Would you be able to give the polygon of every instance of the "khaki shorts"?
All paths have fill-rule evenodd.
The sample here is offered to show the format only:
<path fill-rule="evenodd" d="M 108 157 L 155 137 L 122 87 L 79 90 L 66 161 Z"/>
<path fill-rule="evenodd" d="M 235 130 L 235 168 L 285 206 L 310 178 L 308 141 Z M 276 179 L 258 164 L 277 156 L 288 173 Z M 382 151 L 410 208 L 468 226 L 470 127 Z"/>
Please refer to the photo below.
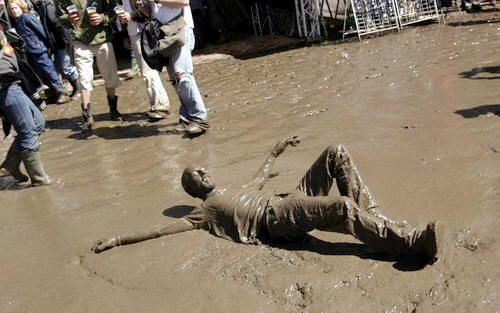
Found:
<path fill-rule="evenodd" d="M 74 43 L 74 53 L 75 63 L 79 76 L 79 83 L 81 90 L 90 91 L 93 89 L 92 83 L 94 75 L 93 70 L 93 58 L 96 56 L 97 66 L 104 78 L 106 88 L 117 88 L 120 84 L 119 77 L 117 71 L 117 65 L 112 44 L 108 42 L 98 45 L 86 45 L 76 41 Z"/>

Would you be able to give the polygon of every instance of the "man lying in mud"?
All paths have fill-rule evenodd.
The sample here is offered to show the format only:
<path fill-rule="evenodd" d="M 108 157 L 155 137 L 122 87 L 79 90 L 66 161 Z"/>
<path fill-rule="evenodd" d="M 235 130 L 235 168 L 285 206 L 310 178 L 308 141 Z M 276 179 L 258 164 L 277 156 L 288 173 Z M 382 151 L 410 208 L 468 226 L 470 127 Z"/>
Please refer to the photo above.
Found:
<path fill-rule="evenodd" d="M 335 147 L 329 146 L 308 170 L 293 192 L 279 195 L 261 190 L 270 176 L 275 159 L 284 152 L 288 145 L 296 146 L 299 142 L 298 137 L 289 137 L 278 142 L 250 182 L 236 188 L 218 187 L 212 182 L 205 169 L 197 166 L 190 166 L 185 169 L 182 176 L 182 185 L 185 191 L 193 197 L 203 200 L 201 206 L 188 215 L 174 223 L 143 233 L 116 236 L 96 243 L 92 250 L 97 253 L 119 246 L 195 229 L 204 229 L 216 236 L 246 244 L 275 241 L 302 241 L 307 237 L 307 233 L 315 229 L 333 231 L 352 235 L 375 250 L 387 253 L 397 257 L 412 257 L 432 264 L 437 260 L 438 244 L 438 227 L 436 222 L 429 223 L 425 230 L 420 231 L 404 222 L 397 222 L 383 215 L 367 187 L 363 182 L 349 154 L 342 145 Z M 332 186 L 335 181 L 341 197 L 329 195 Z"/>

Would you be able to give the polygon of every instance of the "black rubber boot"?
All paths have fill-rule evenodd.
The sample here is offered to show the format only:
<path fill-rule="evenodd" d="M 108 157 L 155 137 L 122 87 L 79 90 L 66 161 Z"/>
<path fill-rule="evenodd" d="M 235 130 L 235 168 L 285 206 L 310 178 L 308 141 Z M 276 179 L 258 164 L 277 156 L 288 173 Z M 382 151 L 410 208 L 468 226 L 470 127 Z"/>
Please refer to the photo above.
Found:
<path fill-rule="evenodd" d="M 91 114 L 91 107 L 90 102 L 87 106 L 87 107 L 88 108 L 84 109 L 83 103 L 81 107 L 82 109 L 82 116 L 83 120 L 82 131 L 86 132 L 87 131 L 91 131 L 94 123 L 93 117 Z"/>
<path fill-rule="evenodd" d="M 116 95 L 114 96 L 107 96 L 108 103 L 110 112 L 110 119 L 114 121 L 122 121 L 122 114 L 118 111 L 117 106 L 118 97 Z"/>
<path fill-rule="evenodd" d="M 22 182 L 26 182 L 30 179 L 20 171 L 20 165 L 22 160 L 21 153 L 17 148 L 13 142 L 7 153 L 6 158 L 0 166 L 0 176 L 10 176 L 14 177 L 17 181 Z"/>
<path fill-rule="evenodd" d="M 51 181 L 49 177 L 46 173 L 43 167 L 41 160 L 39 151 L 23 151 L 21 154 L 23 162 L 27 172 L 30 177 L 32 186 L 37 186 L 50 185 Z"/>

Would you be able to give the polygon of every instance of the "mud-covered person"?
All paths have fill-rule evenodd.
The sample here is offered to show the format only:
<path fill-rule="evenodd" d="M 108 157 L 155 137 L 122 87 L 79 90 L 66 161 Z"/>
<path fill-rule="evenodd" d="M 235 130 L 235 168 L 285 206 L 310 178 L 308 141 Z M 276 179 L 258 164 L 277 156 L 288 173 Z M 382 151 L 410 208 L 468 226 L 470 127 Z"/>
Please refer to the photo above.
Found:
<path fill-rule="evenodd" d="M 143 0 L 149 3 L 152 17 L 165 25 L 175 18 L 182 14 L 185 22 L 185 44 L 170 55 L 167 66 L 170 78 L 176 85 L 176 90 L 180 101 L 179 118 L 179 124 L 175 130 L 180 133 L 184 132 L 190 135 L 200 135 L 206 132 L 209 128 L 207 111 L 201 95 L 194 77 L 192 57 L 191 53 L 195 46 L 194 27 L 194 23 L 189 4 L 189 0 Z"/>
<path fill-rule="evenodd" d="M 14 50 L 7 41 L 2 29 L 0 31 L 0 115 L 2 119 L 3 128 L 8 132 L 6 125 L 12 125 L 17 134 L 15 139 L 9 149 L 5 159 L 0 166 L 0 176 L 12 176 L 20 183 L 26 183 L 31 178 L 31 186 L 49 185 L 51 182 L 43 167 L 39 150 L 39 136 L 42 132 L 45 125 L 45 121 L 41 113 L 31 100 L 24 92 L 21 86 L 21 74 L 18 67 Z M 20 167 L 21 162 L 23 162 L 29 178 L 21 172 Z"/>
<path fill-rule="evenodd" d="M 438 251 L 437 224 L 433 222 L 428 224 L 425 230 L 419 231 L 404 221 L 400 222 L 390 219 L 382 214 L 375 200 L 362 180 L 356 167 L 349 154 L 342 145 L 336 147 L 328 146 L 305 174 L 293 192 L 283 194 L 261 191 L 270 176 L 275 159 L 284 152 L 288 145 L 295 145 L 299 142 L 295 136 L 281 140 L 277 143 L 251 181 L 246 184 L 233 187 L 218 187 L 212 182 L 205 169 L 195 166 L 184 169 L 181 182 L 184 189 L 191 196 L 203 200 L 202 206 L 182 219 L 165 227 L 161 227 L 145 233 L 116 236 L 110 239 L 98 241 L 92 250 L 99 252 L 120 245 L 127 244 L 189 230 L 203 228 L 216 236 L 246 244 L 256 244 L 262 241 L 304 241 L 307 237 L 307 233 L 315 229 L 333 231 L 352 235 L 372 248 L 399 257 L 408 256 L 417 258 L 432 264 L 436 259 Z M 340 196 L 330 195 L 330 188 L 336 183 Z"/>
<path fill-rule="evenodd" d="M 114 50 L 111 42 L 112 38 L 112 31 L 111 27 L 115 25 L 116 20 L 116 16 L 114 12 L 115 0 L 55 0 L 60 21 L 65 25 L 72 28 L 75 64 L 79 75 L 79 86 L 81 91 L 83 124 L 82 131 L 92 130 L 94 122 L 91 111 L 91 92 L 93 89 L 92 83 L 94 75 L 93 68 L 93 63 L 94 57 L 96 58 L 97 66 L 105 81 L 105 88 L 109 110 L 111 120 L 118 121 L 122 119 L 121 115 L 118 110 L 118 98 L 115 92 L 120 83 L 117 71 L 117 65 Z"/>
<path fill-rule="evenodd" d="M 149 15 L 149 5 L 143 6 L 141 1 L 133 0 L 123 0 L 123 6 L 117 6 L 114 8 L 121 24 L 126 25 L 130 40 L 131 46 L 135 56 L 142 78 L 146 85 L 146 89 L 150 103 L 150 109 L 147 113 L 148 117 L 155 120 L 166 118 L 170 111 L 170 105 L 168 96 L 161 80 L 159 72 L 149 67 L 142 56 L 140 35 L 141 27 L 140 23 L 145 21 Z"/>

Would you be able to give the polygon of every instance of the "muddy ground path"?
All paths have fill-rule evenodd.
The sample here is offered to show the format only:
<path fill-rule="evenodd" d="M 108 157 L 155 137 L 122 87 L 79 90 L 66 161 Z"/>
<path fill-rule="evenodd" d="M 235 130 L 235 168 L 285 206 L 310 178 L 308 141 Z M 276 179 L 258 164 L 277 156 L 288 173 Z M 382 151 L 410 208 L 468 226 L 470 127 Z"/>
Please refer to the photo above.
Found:
<path fill-rule="evenodd" d="M 150 124 L 142 114 L 148 106 L 142 80 L 125 81 L 118 91 L 121 111 L 126 114 L 124 123 L 108 122 L 102 86 L 97 88 L 93 100 L 97 123 L 94 137 L 87 138 L 78 133 L 79 102 L 47 108 L 47 130 L 41 138 L 44 163 L 54 182 L 53 186 L 0 192 L 0 312 L 192 312 L 496 312 L 500 311 L 498 225 L 500 214 L 500 30 L 498 13 L 476 15 L 471 23 L 417 27 L 360 42 L 314 46 L 248 59 L 228 59 L 196 66 L 196 77 L 210 113 L 211 130 L 207 135 L 190 140 L 170 132 L 177 118 L 178 101 L 171 86 L 167 86 L 174 112 L 167 120 Z M 211 171 L 213 179 L 220 184 L 243 182 L 250 178 L 278 139 L 291 135 L 302 136 L 302 144 L 285 152 L 276 163 L 274 176 L 265 189 L 283 192 L 294 187 L 306 169 L 327 145 L 344 144 L 353 156 L 364 179 L 387 214 L 422 227 L 431 220 L 440 220 L 446 227 L 443 259 L 425 268 L 379 256 L 350 236 L 316 231 L 310 234 L 315 237 L 310 243 L 290 246 L 246 246 L 216 238 L 203 231 L 189 232 L 116 249 L 96 256 L 88 250 L 94 241 L 102 237 L 146 229 L 171 221 L 199 203 L 183 193 L 179 176 L 188 163 L 199 163 Z M 0 143 L 1 156 L 5 154 L 12 138 Z"/>

